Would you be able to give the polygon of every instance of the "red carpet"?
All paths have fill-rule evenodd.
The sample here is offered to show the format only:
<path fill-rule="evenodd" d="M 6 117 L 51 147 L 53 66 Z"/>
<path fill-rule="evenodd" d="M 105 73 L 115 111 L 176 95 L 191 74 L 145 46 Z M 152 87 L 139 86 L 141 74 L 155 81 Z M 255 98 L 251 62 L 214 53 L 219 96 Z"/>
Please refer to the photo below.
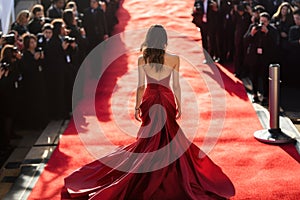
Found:
<path fill-rule="evenodd" d="M 121 5 L 118 15 L 120 22 L 115 29 L 116 33 L 144 28 L 149 28 L 151 24 L 158 23 L 164 25 L 166 29 L 179 32 L 184 35 L 171 37 L 169 41 L 169 49 L 189 56 L 181 56 L 181 75 L 184 81 L 182 85 L 183 115 L 179 122 L 183 127 L 184 132 L 190 137 L 193 131 L 197 131 L 193 141 L 202 149 L 207 152 L 209 156 L 224 172 L 232 181 L 236 189 L 236 196 L 232 199 L 300 199 L 300 168 L 299 163 L 300 159 L 293 145 L 278 146 L 264 145 L 253 138 L 253 132 L 262 128 L 254 110 L 248 99 L 242 83 L 223 67 L 219 65 L 219 71 L 201 64 L 193 67 L 190 62 L 200 62 L 204 55 L 198 50 L 189 44 L 195 40 L 199 43 L 200 34 L 192 23 L 190 14 L 192 10 L 193 0 L 183 1 L 179 0 L 169 1 L 160 0 L 152 1 L 125 0 Z M 91 115 L 91 107 L 84 99 L 77 108 L 85 111 L 80 122 L 78 132 L 76 129 L 73 120 L 69 125 L 62 137 L 59 145 L 49 161 L 32 192 L 29 199 L 60 199 L 60 191 L 63 184 L 63 179 L 74 170 L 83 165 L 110 151 L 99 136 L 97 132 L 99 123 L 109 140 L 116 145 L 126 145 L 135 140 L 135 135 L 125 135 L 122 131 L 134 133 L 139 123 L 133 120 L 135 89 L 137 82 L 137 74 L 136 70 L 138 51 L 125 54 L 112 63 L 99 82 L 95 101 L 96 105 L 97 117 Z M 195 120 L 199 119 L 199 126 L 194 126 Z M 94 82 L 90 81 L 86 85 L 86 89 Z M 89 146 L 89 153 L 82 143 Z M 118 46 L 118 49 L 125 49 L 125 46 Z M 193 98 L 194 92 L 197 97 L 197 101 Z M 195 113 L 197 106 L 200 114 Z M 145 35 L 136 35 L 142 39 Z M 217 76 L 220 72 L 222 79 Z M 200 75 L 196 69 L 200 69 Z M 217 137 L 217 143 L 213 144 Z M 81 133 L 80 138 L 77 132 Z"/>

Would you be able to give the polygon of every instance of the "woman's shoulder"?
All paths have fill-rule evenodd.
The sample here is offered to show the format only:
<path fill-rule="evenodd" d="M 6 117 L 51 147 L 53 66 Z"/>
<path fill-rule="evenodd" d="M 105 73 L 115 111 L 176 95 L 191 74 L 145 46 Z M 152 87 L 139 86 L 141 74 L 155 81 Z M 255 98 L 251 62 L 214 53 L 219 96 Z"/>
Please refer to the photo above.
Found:
<path fill-rule="evenodd" d="M 167 53 L 166 51 L 165 56 L 165 61 L 169 63 L 175 63 L 179 62 L 179 56 L 175 54 Z"/>
<path fill-rule="evenodd" d="M 145 63 L 143 55 L 140 55 L 138 58 L 138 64 L 140 65 L 144 65 Z"/>
<path fill-rule="evenodd" d="M 174 59 L 178 59 L 180 57 L 176 54 L 174 54 L 166 52 L 165 54 L 166 58 Z"/>

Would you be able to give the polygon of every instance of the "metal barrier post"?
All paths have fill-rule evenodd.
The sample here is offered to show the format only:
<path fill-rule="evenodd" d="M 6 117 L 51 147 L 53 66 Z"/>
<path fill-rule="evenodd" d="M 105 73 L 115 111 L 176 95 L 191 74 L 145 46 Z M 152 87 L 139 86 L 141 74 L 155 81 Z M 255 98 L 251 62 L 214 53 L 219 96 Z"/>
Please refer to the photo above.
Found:
<path fill-rule="evenodd" d="M 270 123 L 270 129 L 266 129 L 257 131 L 254 133 L 254 137 L 258 140 L 262 142 L 267 143 L 280 144 L 293 142 L 294 140 L 285 134 L 283 132 L 280 128 L 279 121 L 279 108 L 280 86 L 280 65 L 278 64 L 271 64 L 269 67 L 269 101 Z"/>

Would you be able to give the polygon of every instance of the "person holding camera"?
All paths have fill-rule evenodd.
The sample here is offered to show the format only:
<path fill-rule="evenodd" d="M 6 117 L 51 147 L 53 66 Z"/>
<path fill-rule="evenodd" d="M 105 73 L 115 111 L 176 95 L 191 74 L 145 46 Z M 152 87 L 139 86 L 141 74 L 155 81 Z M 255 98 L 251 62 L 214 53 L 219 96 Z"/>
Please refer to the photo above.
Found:
<path fill-rule="evenodd" d="M 28 32 L 28 30 L 27 26 L 29 21 L 30 13 L 28 10 L 23 10 L 18 13 L 16 21 L 11 25 L 11 30 L 14 30 L 18 32 L 18 35 L 22 36 L 23 34 Z"/>
<path fill-rule="evenodd" d="M 66 35 L 65 22 L 61 19 L 56 19 L 51 22 L 53 29 L 53 35 L 49 41 L 45 46 L 44 53 L 45 51 L 45 63 L 46 85 L 47 89 L 49 114 L 50 119 L 54 119 L 58 120 L 67 117 L 67 112 L 65 100 L 65 75 L 68 63 L 70 61 L 70 57 L 66 53 L 67 48 L 71 45 L 76 47 L 76 43 L 69 43 L 65 37 Z"/>
<path fill-rule="evenodd" d="M 33 18 L 29 21 L 28 26 L 28 28 L 29 32 L 35 35 L 36 35 L 41 32 L 42 32 L 42 28 L 45 22 L 44 15 L 44 9 L 42 5 L 38 4 L 37 4 L 35 5 L 34 5 L 31 12 L 33 16 Z"/>
<path fill-rule="evenodd" d="M 76 73 L 81 64 L 85 58 L 86 54 L 87 46 L 86 34 L 84 28 L 82 28 L 78 27 L 76 18 L 74 17 L 73 10 L 71 9 L 65 9 L 63 15 L 63 19 L 67 29 L 69 30 L 69 32 L 68 36 L 75 39 L 76 44 L 78 44 L 78 47 L 79 51 L 77 57 L 76 55 L 76 61 L 74 56 L 73 62 L 76 66 Z"/>
<path fill-rule="evenodd" d="M 37 46 L 37 38 L 32 34 L 25 34 L 23 37 L 24 47 L 23 56 L 20 65 L 22 70 L 24 86 L 24 91 L 23 95 L 24 101 L 24 119 L 26 127 L 24 128 L 37 129 L 41 129 L 45 127 L 47 123 L 47 111 L 45 108 L 47 107 L 46 100 L 47 100 L 46 91 L 44 71 L 44 53 L 42 48 Z"/>
<path fill-rule="evenodd" d="M 45 49 L 45 47 L 50 41 L 53 35 L 53 25 L 49 24 L 50 23 L 45 23 L 42 28 L 42 32 L 37 34 L 37 45 L 38 49 L 40 47 L 43 49 Z"/>
<path fill-rule="evenodd" d="M 259 102 L 258 94 L 259 88 L 259 84 L 261 81 L 263 92 L 263 104 L 267 104 L 268 100 L 268 73 L 269 65 L 273 63 L 278 63 L 278 57 L 279 35 L 278 30 L 270 24 L 270 15 L 266 12 L 260 13 L 259 24 L 254 23 L 250 25 L 248 30 L 244 37 L 248 45 L 247 50 L 245 63 L 246 61 L 250 68 L 250 78 L 252 82 L 253 88 L 253 102 Z"/>
<path fill-rule="evenodd" d="M 18 50 L 22 50 L 23 48 L 23 42 L 21 37 L 16 30 L 12 30 L 10 31 L 6 34 L 2 36 L 2 47 L 4 47 L 6 45 L 12 45 L 16 47 L 17 47 Z"/>
<path fill-rule="evenodd" d="M 294 23 L 292 7 L 288 2 L 283 2 L 279 7 L 277 11 L 273 16 L 271 22 L 278 29 L 280 36 L 280 42 L 279 51 L 281 70 L 281 76 L 282 78 L 287 80 L 289 76 L 288 67 L 289 69 L 287 57 L 290 53 L 290 46 L 288 40 L 288 34 L 290 27 L 294 25 Z M 287 82 L 283 81 L 283 85 Z"/>
<path fill-rule="evenodd" d="M 19 62 L 18 62 L 22 55 L 17 49 L 17 48 L 10 44 L 4 46 L 1 52 L 0 71 L 0 104 L 2 105 L 0 109 L 0 144 L 1 150 L 7 150 L 11 149 L 10 143 L 10 139 L 15 136 L 14 129 L 15 128 L 14 124 L 16 120 L 19 113 L 20 107 L 20 91 L 22 80 L 22 76 L 19 67 Z"/>
<path fill-rule="evenodd" d="M 299 58 L 300 52 L 300 9 L 298 9 L 293 12 L 293 16 L 295 24 L 294 26 L 290 27 L 288 36 L 288 40 L 290 45 L 290 49 L 288 58 L 289 76 L 289 80 L 287 80 L 291 83 L 292 87 L 296 87 L 299 88 L 300 86 L 299 76 L 300 70 L 299 66 L 300 60 L 300 56 Z"/>
<path fill-rule="evenodd" d="M 90 7 L 85 10 L 84 15 L 83 22 L 83 26 L 86 32 L 86 36 L 89 44 L 88 51 L 89 52 L 104 40 L 108 39 L 108 32 L 107 23 L 104 11 L 101 8 L 98 1 L 96 0 L 90 0 Z"/>

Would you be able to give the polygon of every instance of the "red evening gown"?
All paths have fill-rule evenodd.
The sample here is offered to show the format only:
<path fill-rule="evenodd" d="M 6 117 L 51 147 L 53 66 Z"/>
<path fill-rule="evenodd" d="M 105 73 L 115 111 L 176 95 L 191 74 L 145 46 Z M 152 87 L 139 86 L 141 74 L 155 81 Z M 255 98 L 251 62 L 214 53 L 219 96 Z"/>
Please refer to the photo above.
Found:
<path fill-rule="evenodd" d="M 147 86 L 140 106 L 142 123 L 137 135 L 137 141 L 125 147 L 120 147 L 108 155 L 80 168 L 65 178 L 65 184 L 62 190 L 62 199 L 81 199 L 104 200 L 190 200 L 215 199 L 227 199 L 235 195 L 235 191 L 234 186 L 230 180 L 217 165 L 196 146 L 187 139 L 177 123 L 175 118 L 176 114 L 176 107 L 174 95 L 169 86 L 170 75 L 162 80 L 157 80 L 147 75 Z"/>

